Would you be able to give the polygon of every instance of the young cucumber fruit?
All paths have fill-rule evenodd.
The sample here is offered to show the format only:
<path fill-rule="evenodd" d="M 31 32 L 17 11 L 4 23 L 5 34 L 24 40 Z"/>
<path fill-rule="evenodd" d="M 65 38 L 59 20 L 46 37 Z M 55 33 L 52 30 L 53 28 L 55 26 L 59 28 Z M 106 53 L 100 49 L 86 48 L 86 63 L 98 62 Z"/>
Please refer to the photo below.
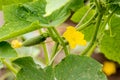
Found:
<path fill-rule="evenodd" d="M 35 44 L 40 44 L 40 43 L 45 41 L 47 37 L 49 37 L 48 33 L 44 33 L 40 35 L 33 38 L 27 40 L 22 43 L 22 46 L 26 46 L 24 47 L 30 46 L 37 45 Z"/>

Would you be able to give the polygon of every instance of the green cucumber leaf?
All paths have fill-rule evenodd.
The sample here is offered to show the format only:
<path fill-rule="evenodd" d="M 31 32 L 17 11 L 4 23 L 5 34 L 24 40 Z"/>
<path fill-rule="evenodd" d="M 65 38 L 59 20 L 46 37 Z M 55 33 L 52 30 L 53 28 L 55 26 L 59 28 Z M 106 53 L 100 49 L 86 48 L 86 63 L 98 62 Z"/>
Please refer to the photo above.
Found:
<path fill-rule="evenodd" d="M 93 59 L 89 57 L 85 56 L 71 55 L 69 56 L 68 56 L 55 67 L 55 76 L 57 80 L 107 80 L 106 76 L 105 75 L 102 71 L 102 65 Z M 94 78 L 93 76 L 94 74 Z"/>
<path fill-rule="evenodd" d="M 37 1 L 36 1 L 24 4 L 13 5 L 7 6 L 3 8 L 4 13 L 4 17 L 6 22 L 20 20 L 20 21 L 23 20 L 31 22 L 38 21 L 39 21 L 41 26 L 49 26 L 47 27 L 52 26 L 56 26 L 64 22 L 70 15 L 70 11 L 66 9 L 68 8 L 64 7 L 66 8 L 62 8 L 56 11 L 52 14 L 49 16 L 45 17 L 43 16 L 45 13 L 45 8 L 46 4 L 45 0 L 39 0 Z"/>
<path fill-rule="evenodd" d="M 44 69 L 41 68 L 36 65 L 31 57 L 21 57 L 23 58 L 19 58 L 12 62 L 20 66 L 21 68 L 17 75 L 17 76 L 16 80 L 54 80 L 53 71 L 51 66 L 48 67 Z"/>
<path fill-rule="evenodd" d="M 72 15 L 71 20 L 76 23 L 78 23 L 86 13 L 88 10 L 89 8 L 90 10 L 90 6 L 85 6 L 83 7 L 78 10 Z M 83 30 L 82 31 L 85 36 L 85 40 L 90 41 L 91 40 L 95 27 L 94 29 L 94 24 L 91 24 L 91 25 L 87 27 Z M 84 24 L 86 22 L 94 15 L 95 11 L 93 10 L 92 9 L 86 17 L 81 24 Z"/>
<path fill-rule="evenodd" d="M 24 3 L 34 1 L 32 0 L 0 0 L 0 10 L 1 10 L 3 5 L 8 5 L 13 4 Z"/>
<path fill-rule="evenodd" d="M 15 4 L 7 6 L 5 6 L 3 7 L 4 17 L 6 23 L 5 24 L 1 29 L 0 27 L 0 41 L 6 40 L 11 38 L 16 37 L 23 34 L 30 32 L 45 26 L 48 27 L 52 26 L 56 26 L 64 22 L 70 15 L 70 10 L 69 12 L 66 8 L 62 8 L 56 11 L 51 15 L 46 17 L 43 17 L 43 16 L 45 12 L 45 7 L 46 3 L 45 0 L 39 0 L 37 1 L 31 2 L 24 4 Z"/>
<path fill-rule="evenodd" d="M 104 36 L 103 36 L 101 41 L 100 42 L 100 46 L 99 44 L 101 52 L 105 55 L 108 59 L 113 60 L 119 63 L 120 63 L 120 49 L 119 51 L 120 47 L 120 25 L 119 20 L 120 22 L 120 17 L 115 15 L 111 18 L 111 22 L 110 20 L 109 25 L 110 29 L 105 31 Z"/>
<path fill-rule="evenodd" d="M 0 42 L 14 37 L 24 34 L 28 32 L 30 32 L 40 28 L 39 23 L 38 21 L 32 23 L 25 21 L 15 21 L 17 22 L 12 22 L 4 24 L 0 29 Z"/>
<path fill-rule="evenodd" d="M 44 69 L 43 69 L 39 67 L 34 63 L 32 58 L 30 57 L 25 57 L 19 58 L 12 62 L 20 66 L 21 68 L 17 75 L 17 76 L 16 80 L 107 80 L 106 76 L 105 75 L 102 71 L 102 65 L 93 59 L 89 57 L 85 56 L 71 55 L 68 56 L 64 59 L 56 66 L 52 68 L 53 67 L 49 66 Z M 94 74 L 94 78 L 93 76 Z"/>
<path fill-rule="evenodd" d="M 0 42 L 0 58 L 10 58 L 18 56 L 17 55 L 17 53 L 11 46 L 8 42 L 2 41 L 4 42 Z"/>

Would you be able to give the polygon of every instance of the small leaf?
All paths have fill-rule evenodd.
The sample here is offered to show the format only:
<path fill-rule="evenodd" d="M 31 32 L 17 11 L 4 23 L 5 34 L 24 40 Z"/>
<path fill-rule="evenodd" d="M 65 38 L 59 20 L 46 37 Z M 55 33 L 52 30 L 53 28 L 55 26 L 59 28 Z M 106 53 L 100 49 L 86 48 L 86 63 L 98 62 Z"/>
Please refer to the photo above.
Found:
<path fill-rule="evenodd" d="M 105 75 L 102 71 L 102 65 L 96 61 L 91 58 L 86 56 L 70 55 L 68 56 L 58 64 L 55 68 L 55 76 L 57 80 L 107 80 L 106 76 Z"/>
<path fill-rule="evenodd" d="M 116 61 L 119 63 L 120 63 L 120 25 L 119 20 L 120 22 L 120 17 L 115 15 L 111 18 L 111 19 L 109 23 L 109 30 L 106 30 L 103 37 L 102 38 L 102 39 L 99 46 L 100 46 L 100 49 L 103 54 L 109 59 Z"/>
<path fill-rule="evenodd" d="M 16 57 L 17 56 L 17 52 L 12 48 L 10 44 L 4 41 L 2 42 L 0 42 L 0 58 L 7 58 Z"/>

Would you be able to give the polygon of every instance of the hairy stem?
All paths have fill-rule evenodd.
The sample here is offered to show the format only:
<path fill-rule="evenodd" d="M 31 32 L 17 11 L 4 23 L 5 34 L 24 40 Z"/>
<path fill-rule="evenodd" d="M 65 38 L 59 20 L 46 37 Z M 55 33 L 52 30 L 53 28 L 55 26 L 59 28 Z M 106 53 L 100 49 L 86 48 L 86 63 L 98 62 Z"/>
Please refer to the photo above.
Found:
<path fill-rule="evenodd" d="M 51 58 L 49 65 L 51 65 L 53 62 L 55 58 L 58 54 L 59 53 L 64 49 L 62 48 L 60 48 L 57 52 L 56 50 L 56 54 Z"/>
<path fill-rule="evenodd" d="M 82 18 L 78 24 L 77 23 L 76 27 L 79 27 L 84 20 L 90 12 L 94 6 L 93 4 L 90 8 Z"/>
<path fill-rule="evenodd" d="M 18 71 L 9 63 L 4 59 L 1 59 L 2 63 L 6 65 L 6 67 L 10 70 L 16 75 Z"/>
<path fill-rule="evenodd" d="M 44 51 L 45 61 L 46 59 L 46 65 L 50 64 L 49 63 L 49 54 L 46 43 L 44 42 L 42 42 L 42 47 Z M 42 30 L 39 30 L 40 34 L 42 34 Z"/>
<path fill-rule="evenodd" d="M 100 1 L 99 0 L 95 0 L 96 8 L 97 6 L 98 13 L 101 13 L 101 8 Z"/>
<path fill-rule="evenodd" d="M 44 52 L 45 59 L 46 61 L 46 65 L 50 64 L 49 63 L 49 55 L 47 47 L 44 41 L 42 44 L 42 45 Z"/>
<path fill-rule="evenodd" d="M 66 44 L 62 38 L 54 27 L 52 28 L 56 35 L 58 40 L 59 40 L 61 45 L 62 45 L 66 56 L 69 54 L 69 51 Z"/>
<path fill-rule="evenodd" d="M 96 22 L 95 21 L 94 19 L 96 18 L 97 14 L 96 12 L 87 22 L 77 28 L 78 31 L 80 31 L 86 28 L 90 25 Z"/>
<path fill-rule="evenodd" d="M 94 44 L 91 48 L 87 53 L 87 56 L 91 56 L 93 52 L 97 45 L 97 42 L 95 43 Z"/>
<path fill-rule="evenodd" d="M 96 41 L 98 32 L 99 30 L 100 25 L 103 15 L 104 14 L 99 13 L 98 15 L 97 22 L 95 28 L 96 26 L 95 31 L 91 40 L 88 46 L 81 54 L 82 55 L 88 54 L 87 53 L 92 47 Z"/>
<path fill-rule="evenodd" d="M 52 53 L 50 59 L 51 60 L 55 55 L 57 51 L 59 44 L 60 43 L 55 43 L 54 47 L 53 48 Z"/>
<path fill-rule="evenodd" d="M 104 31 L 107 24 L 111 18 L 118 7 L 116 7 L 111 14 L 110 13 L 104 23 L 100 29 L 98 36 L 98 40 L 99 39 Z"/>
<path fill-rule="evenodd" d="M 46 28 L 48 29 L 49 33 L 49 34 L 54 41 L 57 41 L 57 38 L 55 37 L 57 37 L 54 33 L 51 27 Z"/>

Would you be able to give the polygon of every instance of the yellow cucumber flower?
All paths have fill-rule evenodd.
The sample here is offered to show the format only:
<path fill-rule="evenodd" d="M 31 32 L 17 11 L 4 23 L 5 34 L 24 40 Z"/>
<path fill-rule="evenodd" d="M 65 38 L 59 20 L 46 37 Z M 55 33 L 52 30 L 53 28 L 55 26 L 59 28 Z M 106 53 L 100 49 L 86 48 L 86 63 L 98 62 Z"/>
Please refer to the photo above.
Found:
<path fill-rule="evenodd" d="M 23 45 L 22 44 L 21 42 L 17 40 L 13 40 L 11 43 L 11 46 L 14 48 L 19 48 Z"/>
<path fill-rule="evenodd" d="M 63 37 L 67 40 L 69 44 L 72 49 L 76 47 L 78 45 L 86 45 L 86 40 L 84 40 L 84 34 L 83 33 L 76 30 L 75 27 L 70 26 L 66 28 L 68 29 L 63 33 Z"/>
<path fill-rule="evenodd" d="M 103 72 L 108 76 L 112 75 L 112 74 L 116 73 L 116 66 L 114 62 L 105 61 L 103 64 Z"/>

